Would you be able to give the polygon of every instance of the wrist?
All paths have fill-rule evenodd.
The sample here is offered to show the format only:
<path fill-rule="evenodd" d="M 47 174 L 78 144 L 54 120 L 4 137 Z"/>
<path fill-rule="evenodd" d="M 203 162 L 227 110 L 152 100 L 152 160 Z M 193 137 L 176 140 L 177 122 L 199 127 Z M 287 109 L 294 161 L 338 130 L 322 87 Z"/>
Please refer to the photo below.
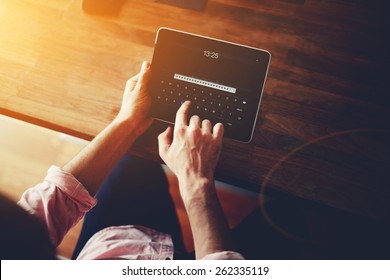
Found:
<path fill-rule="evenodd" d="M 153 119 L 151 118 L 141 116 L 133 115 L 122 117 L 121 114 L 117 114 L 119 115 L 113 120 L 113 123 L 122 126 L 127 132 L 131 132 L 135 139 L 134 140 L 138 138 L 140 136 L 149 128 L 153 121 Z"/>
<path fill-rule="evenodd" d="M 191 178 L 187 177 L 187 178 L 180 180 L 179 178 L 179 184 L 181 196 L 187 209 L 189 205 L 195 205 L 204 204 L 215 200 L 216 194 L 214 183 L 214 179 L 209 177 L 205 177 Z"/>
<path fill-rule="evenodd" d="M 118 138 L 119 139 L 125 140 L 131 144 L 138 138 L 137 133 L 136 135 L 137 128 L 135 124 L 136 123 L 129 119 L 128 120 L 116 118 L 111 122 L 109 126 L 110 126 L 112 130 L 116 131 L 115 134 Z"/>

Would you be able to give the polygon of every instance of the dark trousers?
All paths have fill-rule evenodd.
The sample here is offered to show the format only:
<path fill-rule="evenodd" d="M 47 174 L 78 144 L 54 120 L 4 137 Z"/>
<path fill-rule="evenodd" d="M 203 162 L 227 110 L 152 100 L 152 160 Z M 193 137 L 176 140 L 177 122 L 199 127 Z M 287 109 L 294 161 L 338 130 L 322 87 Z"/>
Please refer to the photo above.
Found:
<path fill-rule="evenodd" d="M 176 214 L 174 205 L 168 190 L 169 186 L 164 172 L 160 164 L 131 156 L 125 155 L 120 161 L 103 184 L 101 188 L 96 195 L 98 201 L 97 205 L 86 214 L 80 236 L 72 257 L 76 259 L 85 244 L 96 232 L 109 226 L 130 225 L 142 225 L 171 235 L 175 246 L 175 259 L 194 259 L 194 252 L 186 253 L 183 245 L 180 227 Z M 287 238 L 274 229 L 270 225 L 264 218 L 258 207 L 254 212 L 236 228 L 232 232 L 237 251 L 241 253 L 248 259 L 295 259 L 300 246 L 299 242 Z M 286 207 L 274 207 L 271 202 L 268 209 L 274 220 L 282 224 L 288 224 L 289 230 L 302 228 L 302 222 L 291 217 L 299 217 L 291 209 L 286 212 Z"/>
<path fill-rule="evenodd" d="M 164 172 L 160 164 L 156 163 L 132 156 L 125 155 L 116 166 L 104 183 L 96 195 L 98 201 L 97 205 L 86 214 L 80 236 L 72 257 L 75 260 L 86 243 L 94 234 L 100 230 L 110 226 L 131 225 L 140 225 L 154 229 L 171 235 L 175 246 L 175 255 L 178 256 L 184 252 L 180 226 L 176 214 L 174 205 L 168 190 L 169 186 Z"/>

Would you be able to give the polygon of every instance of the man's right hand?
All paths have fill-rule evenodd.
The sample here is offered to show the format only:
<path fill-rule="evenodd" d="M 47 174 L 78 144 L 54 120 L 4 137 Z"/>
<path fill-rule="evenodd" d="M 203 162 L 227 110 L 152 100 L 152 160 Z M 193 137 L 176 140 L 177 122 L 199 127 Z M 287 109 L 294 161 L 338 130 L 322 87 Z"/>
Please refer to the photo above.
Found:
<path fill-rule="evenodd" d="M 195 250 L 197 259 L 201 259 L 208 255 L 215 253 L 232 250 L 233 246 L 229 229 L 216 193 L 214 181 L 214 173 L 219 157 L 222 145 L 223 125 L 218 122 L 213 129 L 209 120 L 203 120 L 202 122 L 198 116 L 192 116 L 188 124 L 188 111 L 190 106 L 190 102 L 186 101 L 177 112 L 172 142 L 172 131 L 171 127 L 159 135 L 159 151 L 161 157 L 178 178 L 179 182 L 180 192 L 187 212 L 191 227 L 194 240 Z"/>
<path fill-rule="evenodd" d="M 159 144 L 159 152 L 161 157 L 170 169 L 175 173 L 178 178 L 182 197 L 184 201 L 191 198 L 197 190 L 194 186 L 201 182 L 206 183 L 214 180 L 214 173 L 220 154 L 224 129 L 222 124 L 218 123 L 213 128 L 210 120 L 202 120 L 197 116 L 192 116 L 188 123 L 188 113 L 191 102 L 187 101 L 182 104 L 177 113 L 176 117 L 172 141 L 172 128 L 168 127 L 158 138 Z"/>

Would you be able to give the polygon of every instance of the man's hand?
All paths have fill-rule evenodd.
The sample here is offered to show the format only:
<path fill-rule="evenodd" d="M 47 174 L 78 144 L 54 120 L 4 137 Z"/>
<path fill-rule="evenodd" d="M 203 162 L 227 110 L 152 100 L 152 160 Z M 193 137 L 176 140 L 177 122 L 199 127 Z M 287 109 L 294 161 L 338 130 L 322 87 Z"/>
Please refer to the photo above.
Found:
<path fill-rule="evenodd" d="M 121 108 L 115 120 L 116 121 L 128 123 L 129 127 L 133 129 L 137 137 L 144 133 L 148 129 L 152 122 L 152 118 L 148 117 L 148 113 L 150 108 L 151 101 L 147 91 L 147 85 L 149 80 L 150 74 L 150 65 L 148 62 L 144 61 L 141 67 L 141 72 L 131 78 L 127 81 L 123 96 Z"/>
<path fill-rule="evenodd" d="M 150 98 L 147 92 L 147 84 L 150 74 L 149 63 L 144 62 L 141 68 L 141 72 L 127 81 L 126 87 L 124 93 L 121 108 L 116 118 L 87 145 L 82 151 L 63 167 L 64 170 L 73 174 L 85 187 L 91 195 L 95 195 L 103 182 L 122 156 L 127 152 L 137 138 L 151 125 L 152 121 L 148 116 L 150 105 Z"/>
<path fill-rule="evenodd" d="M 212 128 L 212 123 L 208 120 L 201 121 L 198 116 L 192 116 L 188 124 L 188 111 L 190 106 L 190 102 L 186 101 L 177 112 L 172 142 L 172 128 L 168 127 L 164 132 L 159 135 L 159 152 L 161 157 L 168 166 L 177 176 L 181 187 L 180 189 L 183 200 L 189 199 L 195 194 L 194 183 L 202 182 L 206 183 L 214 180 L 214 173 L 219 157 L 221 149 L 223 132 L 223 125 L 219 123 Z"/>
<path fill-rule="evenodd" d="M 229 250 L 233 248 L 230 232 L 216 193 L 214 182 L 214 173 L 219 157 L 222 145 L 223 125 L 218 122 L 213 129 L 209 120 L 203 120 L 202 123 L 198 116 L 192 116 L 188 124 L 188 111 L 190 106 L 190 102 L 186 101 L 177 112 L 172 142 L 172 128 L 169 128 L 159 135 L 159 152 L 161 157 L 178 178 L 181 196 L 183 200 L 189 219 L 194 239 L 196 258 L 200 259 L 209 254 Z"/>

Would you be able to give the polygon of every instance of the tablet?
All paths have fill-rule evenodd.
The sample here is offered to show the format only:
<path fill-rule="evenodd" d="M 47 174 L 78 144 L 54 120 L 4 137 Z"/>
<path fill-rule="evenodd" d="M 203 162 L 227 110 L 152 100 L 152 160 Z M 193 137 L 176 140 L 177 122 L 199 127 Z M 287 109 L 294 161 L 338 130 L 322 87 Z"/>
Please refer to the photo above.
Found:
<path fill-rule="evenodd" d="M 221 121 L 225 129 L 224 137 L 243 142 L 250 142 L 253 136 L 271 56 L 269 52 L 264 50 L 167 28 L 160 28 L 157 33 L 151 67 L 151 73 L 149 89 L 152 99 L 151 114 L 153 118 L 174 124 L 176 112 L 183 102 L 187 100 L 191 101 L 190 115 L 197 115 L 202 119 L 209 119 L 213 125 Z"/>

